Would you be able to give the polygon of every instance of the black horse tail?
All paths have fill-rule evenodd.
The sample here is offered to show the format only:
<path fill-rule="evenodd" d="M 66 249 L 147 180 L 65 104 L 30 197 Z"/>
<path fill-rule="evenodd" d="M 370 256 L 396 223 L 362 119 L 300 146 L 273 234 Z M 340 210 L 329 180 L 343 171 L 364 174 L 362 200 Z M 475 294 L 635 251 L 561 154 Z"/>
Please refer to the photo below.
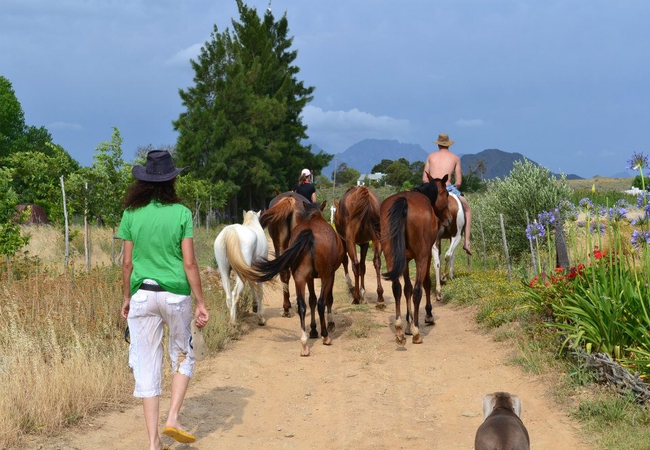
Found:
<path fill-rule="evenodd" d="M 256 277 L 258 281 L 268 281 L 281 272 L 297 267 L 302 260 L 305 254 L 313 249 L 314 245 L 314 237 L 312 229 L 305 229 L 300 232 L 293 241 L 290 247 L 285 250 L 280 256 L 272 260 L 263 259 L 259 259 L 251 265 L 255 271 L 261 273 Z"/>
<path fill-rule="evenodd" d="M 382 274 L 383 278 L 387 280 L 395 280 L 403 274 L 407 266 L 406 255 L 406 225 L 406 217 L 408 210 L 408 203 L 405 197 L 399 197 L 391 206 L 388 214 L 389 218 L 389 229 L 386 237 L 391 241 L 393 263 L 391 271 Z"/>

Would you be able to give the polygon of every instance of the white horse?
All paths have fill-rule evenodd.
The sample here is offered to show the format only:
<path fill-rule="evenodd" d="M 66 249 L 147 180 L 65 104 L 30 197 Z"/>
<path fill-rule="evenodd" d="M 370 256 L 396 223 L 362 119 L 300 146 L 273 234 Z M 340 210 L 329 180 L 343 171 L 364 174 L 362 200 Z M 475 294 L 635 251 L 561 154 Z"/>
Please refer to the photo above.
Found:
<path fill-rule="evenodd" d="M 268 259 L 268 245 L 266 236 L 260 224 L 259 219 L 260 212 L 250 211 L 245 211 L 243 224 L 235 224 L 227 226 L 221 231 L 215 240 L 214 245 L 215 258 L 220 271 L 222 283 L 226 296 L 226 301 L 231 317 L 231 323 L 235 324 L 237 308 L 240 295 L 244 288 L 244 283 L 248 282 L 252 289 L 257 305 L 258 325 L 265 325 L 265 320 L 263 314 L 263 288 L 261 282 L 254 281 L 253 276 L 254 272 L 250 265 L 259 258 Z M 235 285 L 231 290 L 230 269 L 235 273 Z"/>

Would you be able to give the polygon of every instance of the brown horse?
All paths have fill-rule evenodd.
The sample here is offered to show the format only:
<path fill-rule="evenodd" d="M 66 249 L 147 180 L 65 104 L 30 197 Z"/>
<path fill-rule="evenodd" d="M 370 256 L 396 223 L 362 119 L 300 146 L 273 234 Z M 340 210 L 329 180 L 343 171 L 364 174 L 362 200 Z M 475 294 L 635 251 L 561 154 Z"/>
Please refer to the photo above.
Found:
<path fill-rule="evenodd" d="M 395 318 L 396 340 L 399 345 L 404 345 L 406 340 L 401 317 L 401 303 L 402 287 L 399 281 L 401 275 L 404 279 L 404 292 L 407 308 L 407 332 L 413 332 L 412 342 L 417 344 L 422 342 L 419 332 L 419 308 L 424 288 L 426 299 L 426 322 L 434 325 L 430 296 L 431 283 L 430 270 L 432 254 L 436 261 L 436 299 L 441 300 L 439 273 L 440 266 L 436 244 L 440 224 L 439 217 L 444 217 L 445 225 L 449 221 L 447 209 L 448 195 L 445 186 L 448 176 L 441 179 L 429 177 L 429 181 L 410 191 L 403 191 L 386 198 L 381 205 L 380 223 L 381 227 L 381 247 L 384 254 L 388 271 L 382 275 L 386 279 L 392 281 L 392 289 L 395 300 Z M 416 264 L 415 287 L 410 281 L 408 262 L 414 259 Z M 411 313 L 411 296 L 413 300 L 413 310 Z"/>
<path fill-rule="evenodd" d="M 305 285 L 309 290 L 309 304 L 311 311 L 310 338 L 318 338 L 315 316 L 315 308 L 317 307 L 320 320 L 321 335 L 324 345 L 332 345 L 329 333 L 334 327 L 331 311 L 333 300 L 333 288 L 336 271 L 341 264 L 345 253 L 341 239 L 322 215 L 321 210 L 326 205 L 324 201 L 320 206 L 315 203 L 306 204 L 303 212 L 298 214 L 296 226 L 293 230 L 288 247 L 274 260 L 259 260 L 253 264 L 254 269 L 259 272 L 258 281 L 268 281 L 278 274 L 290 270 L 294 279 L 302 333 L 301 338 L 302 349 L 301 356 L 309 356 L 308 338 L 306 332 L 305 318 L 306 314 Z M 321 278 L 320 296 L 316 296 L 314 284 L 314 278 Z"/>
<path fill-rule="evenodd" d="M 275 256 L 278 257 L 288 248 L 292 231 L 297 224 L 297 216 L 305 209 L 305 205 L 310 204 L 305 197 L 292 191 L 277 194 L 271 201 L 268 209 L 263 212 L 260 217 L 260 223 L 263 228 L 267 228 L 275 249 Z M 291 308 L 289 286 L 290 271 L 286 270 L 280 273 L 280 277 L 283 288 L 283 317 L 291 317 Z"/>
<path fill-rule="evenodd" d="M 336 206 L 336 210 L 334 214 L 334 223 L 337 231 L 344 242 L 347 254 L 343 262 L 346 281 L 353 295 L 353 304 L 358 304 L 362 302 L 365 291 L 366 258 L 370 242 L 372 242 L 374 255 L 373 264 L 377 274 L 377 309 L 385 309 L 385 302 L 383 296 L 383 288 L 381 284 L 381 256 L 379 215 L 381 202 L 379 197 L 376 193 L 365 186 L 358 187 L 353 186 L 346 191 Z M 348 256 L 352 263 L 352 268 L 355 280 L 353 287 L 348 272 Z M 357 258 L 356 245 L 360 247 L 359 258 Z"/>

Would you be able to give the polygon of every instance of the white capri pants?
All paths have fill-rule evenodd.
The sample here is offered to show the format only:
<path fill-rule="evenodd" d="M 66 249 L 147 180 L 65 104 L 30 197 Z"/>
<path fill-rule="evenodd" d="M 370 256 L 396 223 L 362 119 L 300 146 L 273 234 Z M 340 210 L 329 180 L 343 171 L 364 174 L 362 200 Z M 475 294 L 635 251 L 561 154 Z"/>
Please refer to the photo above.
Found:
<path fill-rule="evenodd" d="M 191 323 L 193 319 L 192 296 L 179 295 L 164 291 L 158 292 L 139 289 L 131 298 L 128 320 L 130 336 L 129 365 L 133 371 L 135 382 L 134 397 L 145 398 L 159 396 L 162 392 L 162 368 L 163 350 L 162 341 L 165 322 L 169 327 L 169 340 L 168 349 L 173 372 L 177 372 L 192 378 L 195 360 L 193 350 L 190 345 L 191 331 Z"/>

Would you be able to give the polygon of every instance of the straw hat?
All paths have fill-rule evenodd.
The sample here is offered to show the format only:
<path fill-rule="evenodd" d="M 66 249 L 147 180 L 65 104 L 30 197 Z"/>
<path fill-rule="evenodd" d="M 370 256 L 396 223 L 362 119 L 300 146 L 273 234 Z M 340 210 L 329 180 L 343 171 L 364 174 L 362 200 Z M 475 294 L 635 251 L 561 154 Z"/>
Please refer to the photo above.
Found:
<path fill-rule="evenodd" d="M 452 146 L 455 142 L 454 140 L 450 140 L 448 134 L 446 133 L 440 133 L 437 141 L 435 141 L 435 144 L 446 147 L 448 147 Z"/>
<path fill-rule="evenodd" d="M 132 173 L 135 178 L 142 181 L 151 182 L 163 182 L 171 180 L 176 177 L 179 173 L 183 171 L 186 167 L 178 169 L 174 166 L 171 155 L 167 150 L 153 150 L 147 153 L 146 166 L 137 165 L 132 168 Z"/>

